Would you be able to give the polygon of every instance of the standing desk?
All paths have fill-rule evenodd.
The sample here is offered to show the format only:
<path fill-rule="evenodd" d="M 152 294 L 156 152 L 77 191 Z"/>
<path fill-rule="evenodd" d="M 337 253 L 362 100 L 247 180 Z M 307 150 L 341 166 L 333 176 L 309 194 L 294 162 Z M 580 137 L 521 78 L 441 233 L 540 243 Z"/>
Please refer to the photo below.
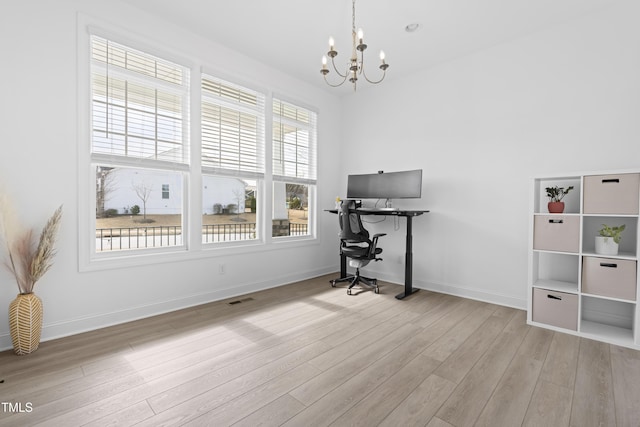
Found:
<path fill-rule="evenodd" d="M 405 261 L 405 288 L 403 292 L 395 296 L 396 299 L 402 299 L 418 291 L 420 289 L 413 289 L 412 284 L 413 256 L 412 249 L 412 218 L 430 212 L 427 210 L 402 210 L 374 208 L 363 208 L 361 207 L 354 210 L 361 215 L 393 216 L 406 217 L 406 238 Z M 343 278 L 347 276 L 347 267 L 346 256 L 341 253 L 340 258 L 340 277 Z M 327 210 L 332 213 L 338 213 L 337 209 Z"/>

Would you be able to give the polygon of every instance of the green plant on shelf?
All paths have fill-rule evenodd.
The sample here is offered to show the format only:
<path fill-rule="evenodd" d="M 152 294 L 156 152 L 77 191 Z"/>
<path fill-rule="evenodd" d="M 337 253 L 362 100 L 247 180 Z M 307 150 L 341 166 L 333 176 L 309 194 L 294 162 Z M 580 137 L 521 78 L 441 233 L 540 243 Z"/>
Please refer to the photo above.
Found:
<path fill-rule="evenodd" d="M 625 229 L 626 225 L 624 224 L 620 226 L 615 226 L 611 227 L 605 224 L 601 224 L 604 226 L 598 232 L 600 236 L 605 237 L 609 237 L 613 238 L 614 242 L 619 245 L 621 238 L 621 232 Z"/>
<path fill-rule="evenodd" d="M 570 186 L 566 188 L 562 187 L 555 186 L 553 187 L 547 187 L 545 188 L 547 196 L 551 202 L 561 202 L 564 197 L 572 190 L 574 189 L 574 186 Z"/>

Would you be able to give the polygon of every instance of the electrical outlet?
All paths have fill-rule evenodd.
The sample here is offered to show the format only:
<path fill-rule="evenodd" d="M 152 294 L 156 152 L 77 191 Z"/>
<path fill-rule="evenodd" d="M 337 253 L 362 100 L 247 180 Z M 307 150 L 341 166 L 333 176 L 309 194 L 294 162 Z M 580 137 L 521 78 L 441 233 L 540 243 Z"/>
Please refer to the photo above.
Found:
<path fill-rule="evenodd" d="M 219 267 L 218 271 L 220 275 L 226 274 L 225 273 L 226 269 L 226 265 L 221 263 L 220 265 L 219 263 Z"/>

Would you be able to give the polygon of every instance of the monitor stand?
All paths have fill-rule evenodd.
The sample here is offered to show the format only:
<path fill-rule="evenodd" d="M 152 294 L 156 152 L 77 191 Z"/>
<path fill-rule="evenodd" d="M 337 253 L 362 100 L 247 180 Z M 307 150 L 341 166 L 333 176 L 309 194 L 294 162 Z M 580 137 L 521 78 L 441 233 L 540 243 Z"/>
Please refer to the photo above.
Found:
<path fill-rule="evenodd" d="M 390 199 L 386 199 L 384 208 L 379 208 L 379 210 L 384 211 L 394 211 L 399 209 L 392 207 L 392 200 Z"/>

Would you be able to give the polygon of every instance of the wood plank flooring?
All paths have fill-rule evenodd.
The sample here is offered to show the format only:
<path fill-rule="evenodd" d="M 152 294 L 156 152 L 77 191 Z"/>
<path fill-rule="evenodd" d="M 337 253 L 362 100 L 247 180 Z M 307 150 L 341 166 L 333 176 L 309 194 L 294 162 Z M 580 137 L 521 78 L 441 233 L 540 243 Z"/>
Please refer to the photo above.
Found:
<path fill-rule="evenodd" d="M 0 426 L 155 426 L 176 425 L 201 426 L 539 426 L 640 426 L 640 352 L 526 325 L 526 312 L 423 290 L 400 302 L 393 297 L 402 290 L 399 286 L 381 283 L 379 296 L 367 290 L 349 297 L 344 288 L 331 288 L 326 276 L 268 290 L 44 343 L 32 355 L 16 357 L 11 351 L 0 354 Z"/>

